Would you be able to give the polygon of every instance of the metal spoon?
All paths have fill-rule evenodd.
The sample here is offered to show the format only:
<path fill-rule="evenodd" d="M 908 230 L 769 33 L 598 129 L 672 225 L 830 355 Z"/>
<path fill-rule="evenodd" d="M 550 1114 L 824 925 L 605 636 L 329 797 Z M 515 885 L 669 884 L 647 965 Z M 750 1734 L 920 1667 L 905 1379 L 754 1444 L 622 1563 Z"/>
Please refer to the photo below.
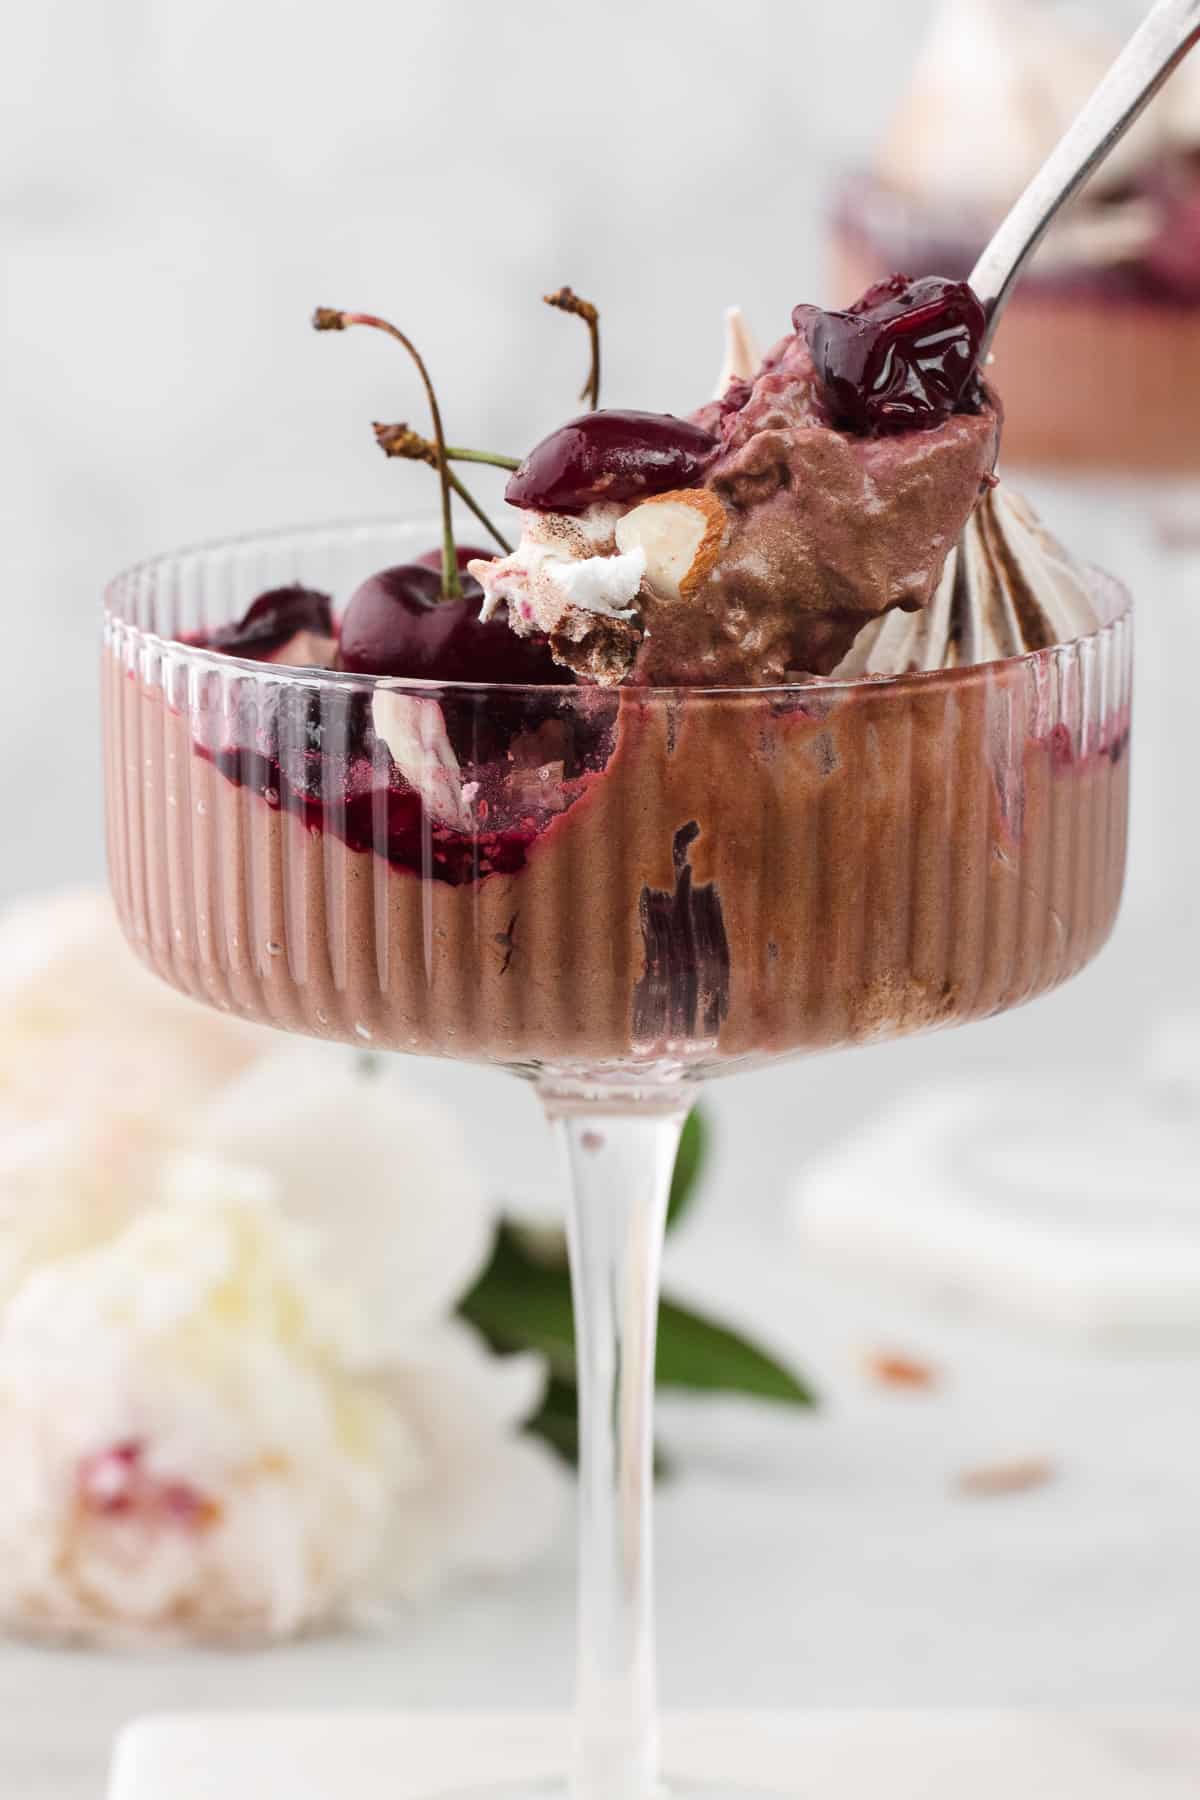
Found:
<path fill-rule="evenodd" d="M 988 321 L 981 354 L 985 355 L 1014 283 L 1059 210 L 1076 194 L 1200 38 L 1200 0 L 1158 0 L 1056 148 L 1012 208 L 975 265 L 969 281 L 985 307 Z"/>

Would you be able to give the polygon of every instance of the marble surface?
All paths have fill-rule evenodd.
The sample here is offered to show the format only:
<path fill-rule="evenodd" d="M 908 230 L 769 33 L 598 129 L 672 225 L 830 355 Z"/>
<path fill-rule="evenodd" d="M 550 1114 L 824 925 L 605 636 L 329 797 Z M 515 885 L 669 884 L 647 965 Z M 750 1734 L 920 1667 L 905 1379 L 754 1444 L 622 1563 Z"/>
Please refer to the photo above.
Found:
<path fill-rule="evenodd" d="M 1183 1800 L 1200 1792 L 1200 1719 L 1164 1712 L 1121 1715 L 848 1714 L 718 1714 L 669 1716 L 663 1723 L 663 1769 L 676 1793 L 697 1782 L 709 1800 L 757 1792 L 835 1800 L 937 1800 L 1085 1800 Z M 535 1783 L 562 1770 L 566 1731 L 564 1721 L 552 1715 L 318 1716 L 305 1719 L 200 1717 L 147 1723 L 131 1730 L 119 1749 L 109 1800 L 296 1800 L 411 1800 L 469 1785 L 494 1794 L 498 1782 Z"/>

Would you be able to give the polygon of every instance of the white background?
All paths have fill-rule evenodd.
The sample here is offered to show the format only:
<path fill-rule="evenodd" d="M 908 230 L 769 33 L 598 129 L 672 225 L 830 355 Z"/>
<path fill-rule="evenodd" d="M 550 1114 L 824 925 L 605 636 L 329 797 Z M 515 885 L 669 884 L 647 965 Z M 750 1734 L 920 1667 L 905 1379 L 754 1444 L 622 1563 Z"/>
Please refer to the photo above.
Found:
<path fill-rule="evenodd" d="M 102 871 L 94 659 L 98 590 L 107 573 L 156 548 L 261 525 L 429 506 L 427 472 L 384 463 L 366 430 L 371 417 L 424 418 L 418 389 L 399 350 L 367 336 L 315 339 L 306 322 L 316 302 L 380 310 L 402 322 L 428 355 L 453 437 L 518 452 L 571 409 L 585 363 L 584 334 L 538 299 L 564 280 L 603 305 L 607 402 L 684 411 L 708 392 L 719 360 L 721 309 L 740 300 L 765 340 L 784 330 L 793 301 L 822 295 L 821 222 L 833 172 L 870 143 L 929 8 L 923 0 L 593 0 L 28 0 L 6 7 L 0 44 L 0 600 L 5 612 L 0 704 L 0 898 Z M 1195 875 L 1164 829 L 1195 819 L 1184 767 L 1187 649 L 1200 650 L 1193 618 L 1144 605 L 1136 871 L 1124 926 L 1099 968 L 1034 1012 L 962 1034 L 764 1074 L 714 1096 L 719 1146 L 706 1227 L 683 1252 L 676 1279 L 783 1341 L 832 1396 L 826 1420 L 798 1425 L 724 1408 L 678 1427 L 693 1458 L 664 1505 L 663 1581 L 668 1695 L 699 1703 L 1185 1700 L 1195 1693 L 1194 1364 L 1027 1344 L 1014 1330 L 941 1324 L 807 1274 L 786 1237 L 781 1201 L 801 1160 L 890 1097 L 961 1067 L 1058 1070 L 1136 1063 L 1149 998 L 1190 985 L 1165 883 Z M 570 1560 L 567 1548 L 518 1588 L 404 1622 L 389 1643 L 300 1649 L 233 1668 L 218 1658 L 147 1665 L 0 1651 L 0 1790 L 94 1794 L 100 1747 L 115 1720 L 144 1703 L 536 1703 L 566 1696 Z M 1075 1457 L 1072 1476 L 1044 1495 L 972 1512 L 948 1500 L 948 1476 L 962 1461 L 1010 1449 Z M 864 1393 L 857 1353 L 891 1331 L 965 1371 L 943 1399 L 907 1405 Z M 478 1099 L 476 1134 L 508 1170 L 537 1121 L 492 1077 L 437 1076 Z M 1138 578 L 1138 497 L 1100 512 L 1063 498 L 1081 549 Z M 1114 21 L 1138 16 L 1137 0 L 1108 0 Z"/>

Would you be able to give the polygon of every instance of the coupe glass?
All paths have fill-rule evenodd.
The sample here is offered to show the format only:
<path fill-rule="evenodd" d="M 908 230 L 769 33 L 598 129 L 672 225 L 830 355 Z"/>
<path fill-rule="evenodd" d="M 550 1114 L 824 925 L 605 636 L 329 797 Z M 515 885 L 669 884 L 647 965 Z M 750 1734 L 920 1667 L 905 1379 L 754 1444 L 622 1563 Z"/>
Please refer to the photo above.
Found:
<path fill-rule="evenodd" d="M 256 537 L 168 556 L 119 576 L 107 591 L 104 662 L 109 857 L 118 913 L 139 956 L 179 989 L 232 1013 L 328 1039 L 497 1064 L 534 1083 L 565 1156 L 580 1382 L 578 1705 L 570 1786 L 578 1800 L 646 1800 L 657 1788 L 651 1553 L 651 1415 L 659 1264 L 669 1182 L 682 1123 L 702 1081 L 776 1060 L 984 1017 L 1049 990 L 1083 966 L 1109 935 L 1122 889 L 1127 820 L 1130 626 L 1125 594 L 1097 575 L 1103 628 L 1067 646 L 955 672 L 738 691 L 503 687 L 378 679 L 237 660 L 189 641 L 235 619 L 260 590 L 298 581 L 344 599 L 365 575 L 410 557 L 432 540 L 426 527 L 376 523 Z"/>

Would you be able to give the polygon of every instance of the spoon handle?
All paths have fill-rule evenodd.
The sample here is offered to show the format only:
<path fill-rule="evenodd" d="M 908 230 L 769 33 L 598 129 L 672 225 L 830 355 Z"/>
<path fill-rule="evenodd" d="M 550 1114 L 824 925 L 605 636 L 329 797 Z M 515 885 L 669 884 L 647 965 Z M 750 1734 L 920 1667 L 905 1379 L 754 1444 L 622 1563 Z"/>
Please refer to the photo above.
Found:
<path fill-rule="evenodd" d="M 983 347 L 985 353 L 1011 289 L 1057 212 L 1075 195 L 1200 37 L 1200 0 L 1158 0 L 1107 75 L 995 233 L 969 278 L 987 313 L 988 322 Z"/>

